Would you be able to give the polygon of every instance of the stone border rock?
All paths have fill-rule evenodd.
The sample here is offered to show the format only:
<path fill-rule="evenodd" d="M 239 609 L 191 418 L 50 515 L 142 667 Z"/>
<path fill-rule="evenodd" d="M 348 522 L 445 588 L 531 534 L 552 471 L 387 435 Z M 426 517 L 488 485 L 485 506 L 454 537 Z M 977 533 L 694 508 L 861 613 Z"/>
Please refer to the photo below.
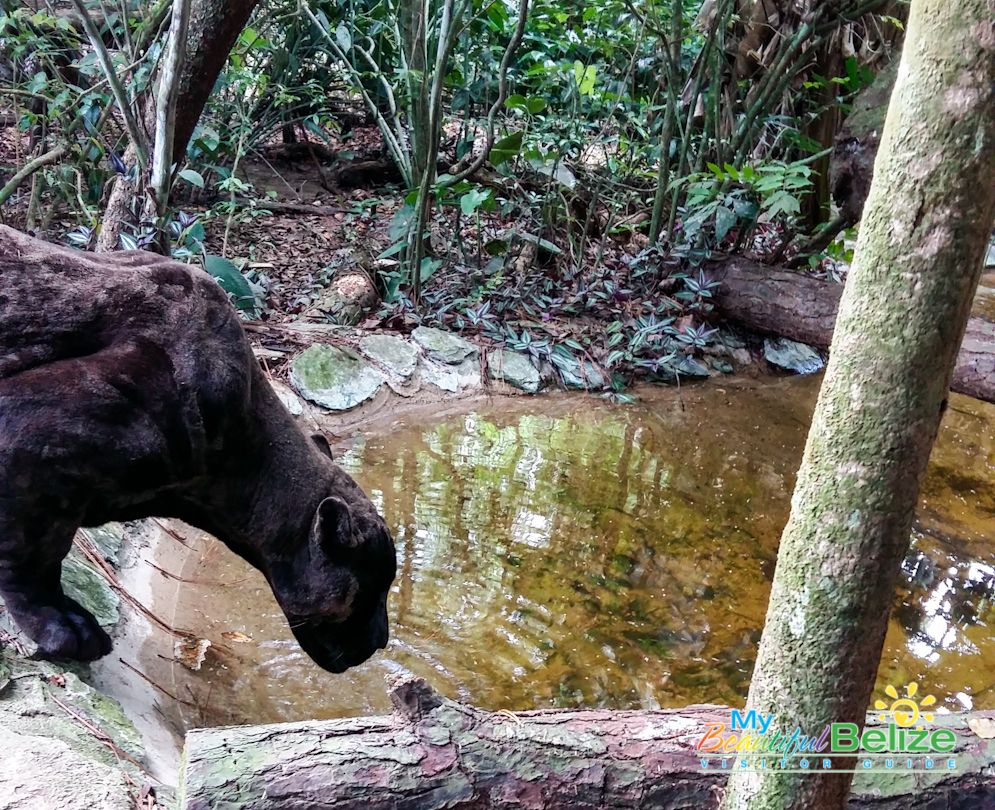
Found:
<path fill-rule="evenodd" d="M 609 387 L 610 380 L 592 361 L 565 357 L 556 359 L 556 369 L 547 361 L 539 363 L 528 354 L 500 347 L 485 351 L 455 333 L 420 325 L 407 338 L 378 332 L 364 335 L 347 327 L 323 324 L 291 323 L 277 327 L 311 343 L 291 358 L 288 378 L 291 387 L 275 384 L 282 401 L 296 417 L 304 411 L 298 396 L 327 411 L 344 412 L 378 401 L 386 389 L 407 400 L 429 389 L 441 398 L 448 394 L 463 398 L 486 392 L 501 394 L 536 394 L 542 391 L 570 389 L 600 391 Z M 708 348 L 710 365 L 690 356 L 683 359 L 679 371 L 684 379 L 704 378 L 734 372 L 733 362 L 742 365 L 753 362 L 742 342 L 728 334 L 728 339 Z M 273 353 L 265 349 L 255 349 L 261 359 L 273 358 Z"/>

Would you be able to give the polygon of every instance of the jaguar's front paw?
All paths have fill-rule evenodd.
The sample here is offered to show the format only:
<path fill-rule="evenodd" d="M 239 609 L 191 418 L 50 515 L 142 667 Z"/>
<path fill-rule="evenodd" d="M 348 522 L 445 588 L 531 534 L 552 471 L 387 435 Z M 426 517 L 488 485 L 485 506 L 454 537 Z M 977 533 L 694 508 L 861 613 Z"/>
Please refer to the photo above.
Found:
<path fill-rule="evenodd" d="M 80 661 L 91 661 L 110 653 L 112 646 L 111 639 L 91 614 L 72 600 L 67 599 L 64 608 L 45 607 L 38 612 L 29 633 L 39 646 L 38 656 L 47 659 L 68 659 Z"/>

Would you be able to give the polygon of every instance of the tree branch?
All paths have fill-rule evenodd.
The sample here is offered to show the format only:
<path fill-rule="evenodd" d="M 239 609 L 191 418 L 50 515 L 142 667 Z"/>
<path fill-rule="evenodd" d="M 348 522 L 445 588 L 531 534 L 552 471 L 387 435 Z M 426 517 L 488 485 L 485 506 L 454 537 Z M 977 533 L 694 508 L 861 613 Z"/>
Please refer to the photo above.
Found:
<path fill-rule="evenodd" d="M 172 174 L 173 152 L 177 102 L 179 94 L 179 76 L 185 53 L 191 6 L 191 0 L 174 0 L 169 40 L 169 47 L 162 70 L 157 97 L 155 141 L 151 180 L 151 185 L 155 195 L 157 216 L 163 216 L 167 206 Z"/>
<path fill-rule="evenodd" d="M 65 145 L 61 145 L 32 160 L 16 173 L 0 191 L 0 205 L 3 205 L 23 181 L 39 169 L 56 162 L 66 154 L 68 150 Z"/>
<path fill-rule="evenodd" d="M 481 168 L 483 164 L 488 158 L 494 143 L 495 120 L 498 113 L 502 108 L 507 97 L 507 71 L 511 61 L 523 37 L 528 13 L 528 0 L 521 0 L 518 21 L 512 38 L 509 42 L 499 67 L 499 95 L 488 113 L 486 139 L 484 147 L 474 160 L 464 169 L 458 172 L 446 182 L 446 186 L 451 186 L 469 177 Z"/>
<path fill-rule="evenodd" d="M 114 68 L 110 55 L 103 43 L 98 30 L 82 0 L 72 0 L 74 6 L 81 17 L 81 20 L 99 62 L 107 78 L 116 101 L 122 113 L 130 137 L 135 144 L 137 157 L 142 169 L 146 167 L 148 160 L 145 140 L 138 125 L 124 87 Z"/>

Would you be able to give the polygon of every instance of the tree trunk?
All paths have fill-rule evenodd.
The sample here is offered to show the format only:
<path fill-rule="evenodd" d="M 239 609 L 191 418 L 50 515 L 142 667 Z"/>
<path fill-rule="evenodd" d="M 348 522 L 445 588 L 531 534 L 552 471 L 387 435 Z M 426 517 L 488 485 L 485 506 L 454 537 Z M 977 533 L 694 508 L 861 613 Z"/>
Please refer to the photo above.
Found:
<path fill-rule="evenodd" d="M 873 83 L 858 94 L 847 117 L 836 135 L 828 169 L 828 179 L 833 200 L 839 209 L 848 226 L 856 225 L 860 220 L 873 177 L 873 167 L 883 128 L 886 111 L 897 74 L 898 60 L 878 74 Z"/>
<path fill-rule="evenodd" d="M 798 477 L 790 516 L 783 538 L 747 706 L 789 735 L 797 726 L 805 735 L 836 721 L 863 725 L 881 653 L 901 560 L 906 552 L 920 486 L 945 404 L 959 344 L 964 334 L 995 214 L 995 23 L 989 0 L 913 0 L 899 79 L 889 109 L 853 267 L 843 294 L 829 362 Z M 772 770 L 732 775 L 722 807 L 731 810 L 838 810 L 844 806 L 853 776 L 843 772 L 796 773 Z"/>
<path fill-rule="evenodd" d="M 185 56 L 179 76 L 179 87 L 173 138 L 173 159 L 181 163 L 187 146 L 208 99 L 233 47 L 259 0 L 192 0 Z M 121 232 L 130 211 L 140 211 L 142 202 L 136 199 L 137 188 L 134 184 L 119 176 L 115 181 L 102 222 L 97 244 L 97 251 L 110 251 L 118 248 Z M 155 94 L 149 94 L 144 118 L 147 131 L 154 131 L 156 104 Z M 125 158 L 125 163 L 134 162 L 134 147 L 129 145 Z"/>
<path fill-rule="evenodd" d="M 186 53 L 179 79 L 179 99 L 176 112 L 174 143 L 174 154 L 182 156 L 232 49 L 254 10 L 260 0 L 193 0 L 191 11 Z"/>
<path fill-rule="evenodd" d="M 717 706 L 694 706 L 679 710 L 635 711 L 581 710 L 489 713 L 442 698 L 420 679 L 402 680 L 392 691 L 393 715 L 273 725 L 192 730 L 188 733 L 177 803 L 179 810 L 225 810 L 251 806 L 255 810 L 492 810 L 621 810 L 715 810 L 733 759 L 729 756 L 724 773 L 721 758 L 710 757 L 706 768 L 695 747 L 711 725 L 730 721 L 730 709 Z M 956 773 L 951 774 L 945 759 L 937 773 L 904 782 L 894 771 L 862 776 L 849 810 L 929 810 L 978 810 L 995 781 L 985 773 L 995 759 L 995 753 L 977 753 L 979 740 L 967 729 L 965 715 L 947 715 L 941 722 L 955 732 Z"/>

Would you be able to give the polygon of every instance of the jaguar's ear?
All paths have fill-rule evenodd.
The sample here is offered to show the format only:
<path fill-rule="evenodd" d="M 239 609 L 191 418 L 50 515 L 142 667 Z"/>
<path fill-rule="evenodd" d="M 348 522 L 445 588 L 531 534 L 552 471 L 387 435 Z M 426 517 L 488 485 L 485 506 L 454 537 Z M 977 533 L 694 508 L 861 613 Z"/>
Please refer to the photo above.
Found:
<path fill-rule="evenodd" d="M 320 451 L 330 459 L 333 459 L 333 455 L 327 438 L 322 433 L 314 433 L 311 437 L 312 441 L 316 444 Z"/>
<path fill-rule="evenodd" d="M 346 502 L 334 495 L 323 500 L 319 505 L 315 515 L 312 532 L 312 541 L 318 544 L 327 553 L 331 554 L 335 552 L 356 547 L 362 539 L 355 534 L 351 512 Z"/>

